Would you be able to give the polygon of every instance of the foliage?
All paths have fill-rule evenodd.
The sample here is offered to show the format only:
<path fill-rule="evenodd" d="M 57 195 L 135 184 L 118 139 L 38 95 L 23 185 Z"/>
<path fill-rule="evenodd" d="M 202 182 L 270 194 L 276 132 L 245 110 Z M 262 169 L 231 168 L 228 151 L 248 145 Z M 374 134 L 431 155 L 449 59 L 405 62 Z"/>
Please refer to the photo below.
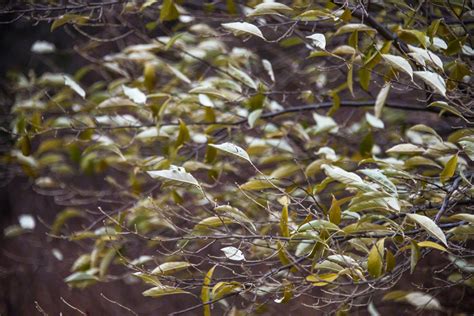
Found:
<path fill-rule="evenodd" d="M 207 316 L 219 308 L 252 312 L 273 304 L 291 304 L 300 296 L 310 298 L 309 308 L 345 311 L 364 304 L 376 315 L 376 304 L 369 304 L 373 295 L 394 287 L 403 275 L 416 272 L 421 260 L 432 251 L 453 262 L 442 275 L 446 284 L 473 287 L 469 243 L 474 231 L 472 210 L 474 143 L 472 100 L 472 43 L 469 37 L 468 10 L 461 1 L 420 2 L 417 8 L 404 1 L 375 2 L 365 6 L 352 1 L 342 2 L 293 0 L 277 2 L 241 1 L 215 1 L 211 4 L 151 0 L 144 2 L 121 2 L 113 6 L 96 4 L 80 9 L 72 7 L 61 16 L 54 16 L 51 31 L 66 28 L 85 34 L 99 20 L 109 23 L 154 17 L 151 22 L 123 31 L 122 44 L 100 56 L 98 35 L 87 35 L 99 48 L 85 46 L 81 54 L 90 56 L 91 63 L 69 75 L 49 72 L 11 75 L 16 95 L 11 127 L 17 143 L 7 159 L 33 180 L 36 189 L 68 205 L 52 224 L 50 235 L 71 243 L 86 242 L 88 250 L 78 256 L 65 282 L 80 289 L 113 279 L 134 277 L 149 286 L 142 295 L 153 297 L 187 294 Z M 384 300 L 402 301 L 421 309 L 443 310 L 443 306 L 428 288 L 421 291 L 398 291 L 385 294 Z M 121 13 L 115 17 L 97 15 L 103 9 Z M 234 304 L 237 296 L 243 305 Z"/>

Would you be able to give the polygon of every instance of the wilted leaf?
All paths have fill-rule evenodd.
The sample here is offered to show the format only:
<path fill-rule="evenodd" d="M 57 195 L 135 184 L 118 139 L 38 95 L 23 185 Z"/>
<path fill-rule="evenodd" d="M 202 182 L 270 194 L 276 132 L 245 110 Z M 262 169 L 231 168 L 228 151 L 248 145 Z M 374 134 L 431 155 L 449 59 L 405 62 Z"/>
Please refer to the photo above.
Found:
<path fill-rule="evenodd" d="M 374 107 L 374 112 L 376 117 L 379 118 L 381 117 L 383 107 L 384 107 L 391 85 L 387 83 L 386 83 L 379 92 L 376 98 L 375 104 Z"/>
<path fill-rule="evenodd" d="M 221 24 L 224 28 L 229 30 L 233 32 L 235 35 L 248 34 L 249 34 L 262 38 L 264 41 L 265 39 L 262 33 L 258 27 L 252 24 L 245 22 L 233 22 L 229 23 L 225 23 Z"/>
<path fill-rule="evenodd" d="M 228 143 L 216 144 L 210 144 L 208 145 L 226 153 L 236 156 L 249 162 L 251 162 L 250 158 L 248 154 L 245 150 L 238 146 L 227 142 Z"/>
<path fill-rule="evenodd" d="M 407 217 L 417 223 L 433 237 L 441 241 L 445 245 L 447 246 L 447 242 L 446 237 L 444 233 L 439 226 L 437 226 L 435 222 L 428 217 L 423 215 L 417 214 L 407 214 Z"/>
<path fill-rule="evenodd" d="M 230 246 L 222 248 L 221 247 L 221 251 L 223 251 L 226 257 L 231 260 L 236 261 L 245 261 L 245 257 L 242 251 L 234 247 Z"/>
<path fill-rule="evenodd" d="M 63 76 L 64 80 L 64 84 L 69 87 L 74 91 L 80 96 L 85 99 L 86 93 L 83 88 L 70 77 L 66 75 Z"/>
<path fill-rule="evenodd" d="M 415 70 L 414 75 L 420 78 L 437 92 L 443 96 L 446 97 L 446 84 L 443 78 L 438 74 L 433 72 L 427 71 L 416 71 Z"/>
<path fill-rule="evenodd" d="M 339 277 L 339 274 L 335 273 L 325 273 L 327 274 L 310 275 L 306 277 L 307 281 L 312 283 L 313 286 L 323 286 L 327 285 L 335 280 Z"/>
<path fill-rule="evenodd" d="M 410 64 L 405 58 L 398 56 L 387 54 L 382 54 L 382 57 L 394 68 L 398 70 L 402 71 L 406 73 L 410 76 L 411 79 L 413 79 L 413 72 L 412 68 Z"/>
<path fill-rule="evenodd" d="M 167 295 L 182 294 L 188 294 L 192 295 L 192 294 L 179 288 L 171 286 L 165 285 L 158 285 L 154 287 L 147 290 L 142 293 L 142 295 L 152 297 L 159 297 Z"/>
<path fill-rule="evenodd" d="M 182 261 L 179 261 L 175 262 L 166 262 L 162 264 L 161 264 L 157 267 L 150 273 L 153 275 L 169 275 L 179 271 L 183 270 L 192 266 L 193 266 L 191 263 Z"/>
<path fill-rule="evenodd" d="M 214 265 L 206 274 L 204 278 L 203 284 L 201 292 L 201 300 L 205 305 L 203 306 L 204 310 L 204 316 L 211 316 L 210 304 L 207 303 L 210 301 L 211 288 L 210 285 L 212 280 L 212 276 L 214 271 L 217 266 L 218 265 Z"/>
<path fill-rule="evenodd" d="M 384 254 L 384 239 L 381 239 L 372 247 L 369 253 L 367 262 L 368 272 L 375 278 L 379 277 L 382 273 Z"/>
<path fill-rule="evenodd" d="M 123 84 L 122 88 L 125 95 L 134 102 L 137 103 L 142 104 L 146 103 L 147 99 L 146 95 L 137 88 L 131 88 L 124 85 Z"/>
<path fill-rule="evenodd" d="M 444 168 L 440 174 L 440 179 L 443 184 L 445 182 L 452 178 L 457 168 L 458 160 L 458 154 L 454 155 L 449 159 Z"/>
<path fill-rule="evenodd" d="M 200 186 L 198 182 L 191 174 L 186 172 L 184 168 L 173 166 L 168 170 L 146 171 L 153 178 L 158 178 L 162 179 L 166 181 L 197 186 Z"/>
<path fill-rule="evenodd" d="M 305 37 L 312 40 L 313 45 L 322 50 L 325 50 L 326 46 L 326 39 L 324 34 L 318 33 L 314 33 L 316 34 L 313 34 Z"/>

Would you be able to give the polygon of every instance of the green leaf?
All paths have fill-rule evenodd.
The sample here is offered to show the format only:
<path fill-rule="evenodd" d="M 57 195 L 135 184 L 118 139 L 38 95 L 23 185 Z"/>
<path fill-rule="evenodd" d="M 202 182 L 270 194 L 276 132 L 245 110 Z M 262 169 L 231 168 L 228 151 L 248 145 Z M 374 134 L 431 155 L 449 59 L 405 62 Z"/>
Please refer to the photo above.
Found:
<path fill-rule="evenodd" d="M 83 216 L 83 213 L 77 209 L 67 208 L 56 215 L 56 217 L 51 227 L 51 229 L 50 233 L 53 235 L 57 235 L 67 220 L 71 218 Z"/>
<path fill-rule="evenodd" d="M 383 268 L 384 250 L 384 239 L 382 239 L 378 241 L 377 242 L 371 249 L 368 256 L 367 266 L 368 271 L 372 277 L 376 278 L 380 276 L 382 273 Z"/>
<path fill-rule="evenodd" d="M 150 273 L 153 275 L 169 275 L 188 268 L 194 266 L 191 263 L 182 261 L 178 261 L 174 262 L 166 262 L 162 264 L 161 264 L 157 267 Z"/>
<path fill-rule="evenodd" d="M 248 154 L 245 150 L 238 146 L 228 142 L 227 143 L 217 144 L 210 144 L 208 145 L 226 153 L 236 156 L 249 162 L 251 162 L 250 158 Z"/>
<path fill-rule="evenodd" d="M 444 183 L 453 177 L 457 168 L 458 160 L 458 154 L 454 155 L 449 159 L 444 168 L 440 174 L 440 179 L 442 183 Z"/>
<path fill-rule="evenodd" d="M 445 245 L 447 246 L 447 242 L 446 237 L 443 231 L 437 226 L 435 222 L 428 217 L 423 215 L 417 214 L 407 214 L 408 218 L 414 221 L 418 224 L 425 230 L 427 231 L 429 235 L 441 241 Z"/>
<path fill-rule="evenodd" d="M 265 38 L 262 33 L 258 27 L 252 24 L 245 22 L 233 22 L 229 23 L 225 23 L 221 24 L 224 28 L 229 30 L 233 32 L 236 35 L 248 34 L 256 36 L 261 38 L 265 41 Z"/>
<path fill-rule="evenodd" d="M 187 294 L 192 295 L 192 294 L 179 288 L 171 286 L 165 285 L 158 285 L 154 287 L 147 290 L 142 293 L 142 295 L 150 297 L 159 297 L 167 295 L 182 294 Z"/>
<path fill-rule="evenodd" d="M 211 316 L 210 304 L 207 303 L 210 301 L 211 288 L 210 285 L 211 284 L 212 276 L 217 265 L 214 265 L 206 274 L 204 278 L 203 284 L 201 292 L 201 300 L 203 304 L 206 304 L 203 306 L 204 310 L 204 316 Z"/>

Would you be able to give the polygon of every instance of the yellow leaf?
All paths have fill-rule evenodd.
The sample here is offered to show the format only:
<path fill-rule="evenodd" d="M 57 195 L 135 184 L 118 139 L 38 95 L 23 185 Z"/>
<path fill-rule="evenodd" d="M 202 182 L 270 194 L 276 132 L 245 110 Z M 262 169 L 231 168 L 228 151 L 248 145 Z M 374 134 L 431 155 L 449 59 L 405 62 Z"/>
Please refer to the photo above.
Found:
<path fill-rule="evenodd" d="M 446 164 L 443 170 L 440 174 L 440 179 L 442 183 L 443 183 L 449 180 L 454 174 L 455 173 L 458 161 L 458 155 L 456 154 L 451 157 Z"/>
<path fill-rule="evenodd" d="M 234 281 L 230 282 L 218 282 L 212 289 L 212 299 L 214 300 L 218 300 L 228 295 L 229 294 L 234 293 L 240 290 L 242 285 L 238 282 Z"/>
<path fill-rule="evenodd" d="M 431 241 L 422 241 L 417 243 L 418 247 L 427 247 L 436 249 L 442 251 L 447 251 L 447 249 L 443 246 Z"/>
<path fill-rule="evenodd" d="M 384 254 L 384 239 L 381 239 L 373 246 L 369 253 L 367 265 L 369 274 L 374 277 L 379 277 L 382 273 L 383 262 Z"/>
<path fill-rule="evenodd" d="M 341 219 L 341 210 L 340 203 L 333 195 L 332 197 L 332 201 L 331 206 L 329 210 L 329 221 L 337 225 L 340 223 Z"/>
<path fill-rule="evenodd" d="M 204 316 L 209 316 L 211 315 L 210 304 L 206 304 L 210 301 L 210 296 L 211 290 L 210 285 L 212 278 L 213 273 L 217 265 L 214 265 L 207 273 L 204 279 L 201 294 L 201 299 L 203 304 L 204 312 Z"/>
<path fill-rule="evenodd" d="M 311 275 L 307 276 L 306 279 L 307 281 L 312 282 L 313 287 L 314 286 L 324 286 L 335 280 L 339 277 L 339 274 L 335 273 L 325 273 L 327 274 Z"/>
<path fill-rule="evenodd" d="M 169 21 L 177 19 L 179 17 L 179 13 L 176 8 L 173 0 L 164 0 L 161 8 L 159 20 L 162 22 L 165 21 Z"/>
<path fill-rule="evenodd" d="M 280 227 L 281 235 L 284 237 L 289 237 L 290 233 L 289 235 L 288 218 L 288 205 L 284 205 L 282 209 L 282 212 L 280 222 Z"/>

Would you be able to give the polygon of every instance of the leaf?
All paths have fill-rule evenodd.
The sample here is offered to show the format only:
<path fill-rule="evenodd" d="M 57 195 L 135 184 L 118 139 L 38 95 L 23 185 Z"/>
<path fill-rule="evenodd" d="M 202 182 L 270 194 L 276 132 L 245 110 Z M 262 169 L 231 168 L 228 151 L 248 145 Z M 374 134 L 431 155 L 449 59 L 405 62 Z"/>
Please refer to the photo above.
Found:
<path fill-rule="evenodd" d="M 428 105 L 428 107 L 435 107 L 440 108 L 445 111 L 447 111 L 461 118 L 467 122 L 469 121 L 465 118 L 464 117 L 460 111 L 454 107 L 443 101 L 435 101 Z"/>
<path fill-rule="evenodd" d="M 254 16 L 258 16 L 271 14 L 280 15 L 280 13 L 288 13 L 293 11 L 293 9 L 289 7 L 284 4 L 275 2 L 265 2 L 259 4 L 255 6 L 254 10 L 250 12 L 247 16 L 251 17 Z"/>
<path fill-rule="evenodd" d="M 161 8 L 159 19 L 161 22 L 168 21 L 176 20 L 179 16 L 179 13 L 175 5 L 173 0 L 164 0 L 162 5 Z"/>
<path fill-rule="evenodd" d="M 341 221 L 341 210 L 340 203 L 332 194 L 332 202 L 330 208 L 328 212 L 329 214 L 329 218 L 330 222 L 335 224 L 338 225 Z"/>
<path fill-rule="evenodd" d="M 318 33 L 314 33 L 316 34 L 313 34 L 305 37 L 312 40 L 313 45 L 322 50 L 325 50 L 326 46 L 326 39 L 324 34 Z"/>
<path fill-rule="evenodd" d="M 210 304 L 207 303 L 210 302 L 210 296 L 211 290 L 210 286 L 212 278 L 212 276 L 217 265 L 214 265 L 206 274 L 204 278 L 203 284 L 201 292 L 201 300 L 204 305 L 203 306 L 204 312 L 204 316 L 211 316 Z"/>
<path fill-rule="evenodd" d="M 410 243 L 411 247 L 410 264 L 410 274 L 414 274 L 413 273 L 418 262 L 420 258 L 420 251 L 418 246 L 417 243 L 412 240 Z"/>
<path fill-rule="evenodd" d="M 99 267 L 99 276 L 102 278 L 106 275 L 108 268 L 112 262 L 116 254 L 117 249 L 113 248 L 112 248 L 107 251 L 102 260 Z"/>
<path fill-rule="evenodd" d="M 262 109 L 258 109 L 251 112 L 248 117 L 248 123 L 251 129 L 252 128 L 253 128 L 255 124 L 255 123 L 260 117 L 262 113 Z"/>
<path fill-rule="evenodd" d="M 235 261 L 244 261 L 246 260 L 244 255 L 242 251 L 234 247 L 230 246 L 222 248 L 219 250 L 223 251 L 225 256 L 229 259 Z"/>
<path fill-rule="evenodd" d="M 69 283 L 77 283 L 87 281 L 96 281 L 99 279 L 91 273 L 87 271 L 85 272 L 76 272 L 70 275 L 64 279 L 64 282 Z"/>
<path fill-rule="evenodd" d="M 197 224 L 193 227 L 193 232 L 197 233 L 202 232 L 209 230 L 209 228 L 219 227 L 227 224 L 231 224 L 235 222 L 233 219 L 231 219 L 223 217 L 212 216 L 202 220 Z"/>
<path fill-rule="evenodd" d="M 420 78 L 437 92 L 443 96 L 446 97 L 446 84 L 443 78 L 438 74 L 433 72 L 427 71 L 416 71 L 414 72 L 415 76 L 416 76 Z"/>
<path fill-rule="evenodd" d="M 240 184 L 240 189 L 248 191 L 259 190 L 272 188 L 274 187 L 269 180 L 263 180 L 257 179 L 255 180 L 251 180 L 241 185 Z"/>
<path fill-rule="evenodd" d="M 441 241 L 444 245 L 448 246 L 447 243 L 446 237 L 443 231 L 437 226 L 435 222 L 426 216 L 417 214 L 407 214 L 407 217 L 412 220 L 419 224 L 422 228 L 428 232 L 428 234 L 437 239 Z"/>
<path fill-rule="evenodd" d="M 63 76 L 64 80 L 64 84 L 69 87 L 80 96 L 84 99 L 86 95 L 86 93 L 82 87 L 73 80 L 70 76 L 64 75 Z"/>
<path fill-rule="evenodd" d="M 131 88 L 124 85 L 122 85 L 122 88 L 125 95 L 134 102 L 139 104 L 143 104 L 146 103 L 147 99 L 146 95 L 137 88 Z"/>
<path fill-rule="evenodd" d="M 81 25 L 88 21 L 88 17 L 75 14 L 65 14 L 59 17 L 60 18 L 55 19 L 51 26 L 50 30 L 51 32 L 63 25 L 70 22 L 75 23 Z"/>
<path fill-rule="evenodd" d="M 353 186 L 361 189 L 370 191 L 373 190 L 370 186 L 365 183 L 356 173 L 348 172 L 338 167 L 325 164 L 324 163 L 321 167 L 324 171 L 328 177 L 345 184 L 349 186 Z"/>
<path fill-rule="evenodd" d="M 373 28 L 364 24 L 359 24 L 356 23 L 352 24 L 347 24 L 339 28 L 335 34 L 336 35 L 338 35 L 346 33 L 351 33 L 357 31 L 375 32 L 377 31 Z"/>
<path fill-rule="evenodd" d="M 338 128 L 337 124 L 332 117 L 326 116 L 321 115 L 317 113 L 313 113 L 313 117 L 316 123 L 316 126 L 314 130 L 314 133 L 318 134 L 324 132 L 336 132 Z"/>
<path fill-rule="evenodd" d="M 228 142 L 220 144 L 209 144 L 209 146 L 217 149 L 224 152 L 238 157 L 247 161 L 251 163 L 250 157 L 246 151 L 240 147 Z"/>
<path fill-rule="evenodd" d="M 376 116 L 375 116 L 368 112 L 366 112 L 365 117 L 370 126 L 381 129 L 385 128 L 385 126 L 382 120 Z"/>
<path fill-rule="evenodd" d="M 153 178 L 159 178 L 173 182 L 192 185 L 200 187 L 200 185 L 196 179 L 189 173 L 186 172 L 184 168 L 181 167 L 171 166 L 169 170 L 146 171 Z"/>
<path fill-rule="evenodd" d="M 262 33 L 258 27 L 252 24 L 245 22 L 233 22 L 229 23 L 225 23 L 221 24 L 224 28 L 229 30 L 233 32 L 236 35 L 246 34 L 250 34 L 261 38 L 265 41 L 265 38 Z"/>
<path fill-rule="evenodd" d="M 376 98 L 375 104 L 374 107 L 374 113 L 377 118 L 380 118 L 382 114 L 382 110 L 384 106 L 390 90 L 391 86 L 389 83 L 386 83 L 379 92 Z"/>
<path fill-rule="evenodd" d="M 193 266 L 191 263 L 183 261 L 177 261 L 175 262 L 166 262 L 162 264 L 161 264 L 157 267 L 150 273 L 153 275 L 169 275 Z"/>
<path fill-rule="evenodd" d="M 247 86 L 255 90 L 259 89 L 258 88 L 257 85 L 253 79 L 247 74 L 241 70 L 231 65 L 229 65 L 229 74 L 231 75 Z"/>
<path fill-rule="evenodd" d="M 420 292 L 412 292 L 405 295 L 405 300 L 409 303 L 414 306 L 418 309 L 422 310 L 426 309 L 431 310 L 442 310 L 442 308 L 438 300 L 434 297 L 426 293 Z"/>
<path fill-rule="evenodd" d="M 457 167 L 458 161 L 458 154 L 454 155 L 449 159 L 444 168 L 440 174 L 440 179 L 442 183 L 444 183 L 450 179 L 452 178 L 455 173 Z"/>
<path fill-rule="evenodd" d="M 399 144 L 394 146 L 387 150 L 386 149 L 386 153 L 390 153 L 407 154 L 413 154 L 424 153 L 425 151 L 424 149 L 418 146 L 409 143 L 405 143 L 403 144 Z"/>
<path fill-rule="evenodd" d="M 49 232 L 53 235 L 57 235 L 60 231 L 66 221 L 71 218 L 83 216 L 83 213 L 76 209 L 68 208 L 57 214 L 55 219 L 51 227 L 51 232 Z"/>
<path fill-rule="evenodd" d="M 220 282 L 216 283 L 212 289 L 211 296 L 212 294 L 212 299 L 215 301 L 227 296 L 228 294 L 239 292 L 242 288 L 242 287 L 241 283 L 234 281 L 230 282 Z"/>
<path fill-rule="evenodd" d="M 327 285 L 335 280 L 339 277 L 339 274 L 335 273 L 324 273 L 326 274 L 310 275 L 306 277 L 307 282 L 312 282 L 313 287 L 314 286 L 318 286 L 318 287 Z"/>
<path fill-rule="evenodd" d="M 339 231 L 340 230 L 338 226 L 333 223 L 330 222 L 325 220 L 321 220 L 317 219 L 318 220 L 313 220 L 300 226 L 297 231 L 300 232 L 311 230 L 319 231 L 323 229 Z"/>
<path fill-rule="evenodd" d="M 380 276 L 382 273 L 384 254 L 384 239 L 382 239 L 378 241 L 377 242 L 371 249 L 368 256 L 367 266 L 368 271 L 372 277 L 376 278 Z"/>
<path fill-rule="evenodd" d="M 427 247 L 447 252 L 447 249 L 444 247 L 434 242 L 430 241 L 422 241 L 417 243 L 418 247 Z"/>
<path fill-rule="evenodd" d="M 272 65 L 270 61 L 266 59 L 262 59 L 262 64 L 265 70 L 269 76 L 273 83 L 274 81 L 275 83 L 275 77 Z"/>
<path fill-rule="evenodd" d="M 281 213 L 280 222 L 280 228 L 281 236 L 285 237 L 289 237 L 290 236 L 288 224 L 288 205 L 286 202 L 283 206 Z"/>
<path fill-rule="evenodd" d="M 218 206 L 214 208 L 214 211 L 223 215 L 220 216 L 227 217 L 233 219 L 238 222 L 243 222 L 248 224 L 253 228 L 251 229 L 256 230 L 256 228 L 251 219 L 241 211 L 238 209 L 229 205 L 221 205 L 223 206 Z"/>
<path fill-rule="evenodd" d="M 191 84 L 192 82 L 188 77 L 179 70 L 178 69 L 174 67 L 169 64 L 166 64 L 167 68 L 178 78 L 184 82 L 188 84 Z"/>
<path fill-rule="evenodd" d="M 409 62 L 404 58 L 399 56 L 387 54 L 382 54 L 383 59 L 387 62 L 394 68 L 400 71 L 407 73 L 413 81 L 413 70 Z"/>
<path fill-rule="evenodd" d="M 365 175 L 383 187 L 390 193 L 397 195 L 397 189 L 393 182 L 389 180 L 385 174 L 383 174 L 381 170 L 377 169 L 361 169 L 363 170 L 359 170 L 359 172 Z"/>
<path fill-rule="evenodd" d="M 180 294 L 187 294 L 192 295 L 192 294 L 179 288 L 171 286 L 165 285 L 158 285 L 154 287 L 147 290 L 142 293 L 142 295 L 150 297 L 159 297 L 167 295 Z"/>

